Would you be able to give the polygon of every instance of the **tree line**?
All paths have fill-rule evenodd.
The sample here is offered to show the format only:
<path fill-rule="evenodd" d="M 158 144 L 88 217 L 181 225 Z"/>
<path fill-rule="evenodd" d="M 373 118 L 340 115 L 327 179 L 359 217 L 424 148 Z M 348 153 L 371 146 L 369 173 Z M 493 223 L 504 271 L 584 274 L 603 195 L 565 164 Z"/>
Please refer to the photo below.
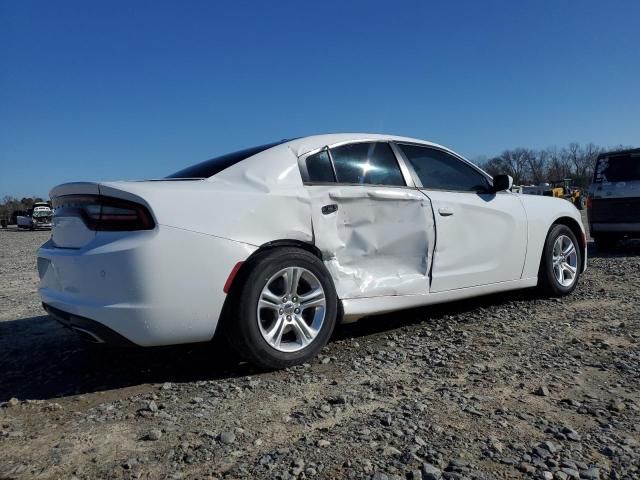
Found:
<path fill-rule="evenodd" d="M 596 160 L 599 154 L 608 151 L 613 151 L 627 149 L 632 147 L 619 146 L 611 148 L 604 148 L 591 143 L 583 145 L 574 142 L 563 148 L 551 147 L 540 150 L 525 148 L 517 148 L 505 150 L 499 155 L 484 161 L 481 166 L 491 175 L 502 174 L 507 174 L 512 176 L 516 185 L 537 185 L 544 182 L 562 181 L 567 178 L 571 178 L 574 185 L 585 188 L 590 185 Z"/>

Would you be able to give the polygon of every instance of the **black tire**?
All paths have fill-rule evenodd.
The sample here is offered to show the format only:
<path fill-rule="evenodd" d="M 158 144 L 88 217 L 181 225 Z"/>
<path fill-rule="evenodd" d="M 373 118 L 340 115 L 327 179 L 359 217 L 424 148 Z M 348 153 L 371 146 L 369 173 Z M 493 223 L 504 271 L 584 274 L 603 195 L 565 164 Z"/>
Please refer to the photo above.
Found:
<path fill-rule="evenodd" d="M 578 210 L 582 210 L 585 208 L 586 204 L 585 198 L 582 195 L 577 198 L 576 197 L 575 205 Z"/>
<path fill-rule="evenodd" d="M 614 250 L 619 239 L 619 237 L 615 235 L 607 234 L 598 234 L 593 237 L 594 241 L 599 252 L 609 252 Z"/>
<path fill-rule="evenodd" d="M 237 280 L 243 282 L 233 291 L 233 296 L 228 299 L 234 304 L 225 311 L 224 330 L 228 341 L 240 356 L 259 368 L 270 369 L 281 369 L 302 363 L 316 356 L 332 335 L 337 317 L 337 297 L 332 280 L 322 261 L 312 254 L 302 249 L 286 247 L 261 252 L 246 266 L 250 269 Z M 312 273 L 319 281 L 324 291 L 326 303 L 324 321 L 317 334 L 310 344 L 300 350 L 293 352 L 283 352 L 271 346 L 265 339 L 260 331 L 257 307 L 263 289 L 269 280 L 280 271 L 289 267 L 301 267 Z"/>
<path fill-rule="evenodd" d="M 538 284 L 540 288 L 545 294 L 553 296 L 564 296 L 570 294 L 577 286 L 579 279 L 582 262 L 582 252 L 580 245 L 571 229 L 565 225 L 559 224 L 555 224 L 551 228 L 545 241 L 541 261 L 538 278 Z M 573 282 L 567 286 L 562 285 L 555 275 L 553 265 L 553 250 L 555 242 L 562 235 L 568 237 L 573 243 L 577 256 L 577 270 Z"/>

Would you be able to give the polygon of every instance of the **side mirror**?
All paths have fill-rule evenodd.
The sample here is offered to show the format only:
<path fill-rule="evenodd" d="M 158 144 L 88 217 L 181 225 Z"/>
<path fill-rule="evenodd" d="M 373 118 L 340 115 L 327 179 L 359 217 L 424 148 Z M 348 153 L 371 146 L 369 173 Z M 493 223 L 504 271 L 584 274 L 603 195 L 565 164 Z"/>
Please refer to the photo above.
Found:
<path fill-rule="evenodd" d="M 509 175 L 500 174 L 493 177 L 493 191 L 498 192 L 508 190 L 510 190 L 513 184 L 513 178 Z"/>

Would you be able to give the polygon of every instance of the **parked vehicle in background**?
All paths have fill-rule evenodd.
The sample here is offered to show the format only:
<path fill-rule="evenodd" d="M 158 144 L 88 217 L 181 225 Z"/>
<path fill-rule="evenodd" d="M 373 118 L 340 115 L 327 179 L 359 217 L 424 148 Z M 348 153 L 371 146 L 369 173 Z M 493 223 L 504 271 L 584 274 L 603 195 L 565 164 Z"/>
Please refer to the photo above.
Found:
<path fill-rule="evenodd" d="M 18 228 L 28 229 L 32 230 L 37 229 L 52 229 L 52 218 L 53 212 L 50 205 L 45 202 L 36 202 L 33 207 L 21 215 L 18 215 L 16 219 Z"/>
<path fill-rule="evenodd" d="M 602 153 L 596 160 L 592 185 L 589 190 L 588 207 L 588 218 L 591 235 L 598 247 L 604 250 L 613 248 L 619 240 L 628 237 L 635 237 L 640 238 L 640 148 L 628 150 Z"/>

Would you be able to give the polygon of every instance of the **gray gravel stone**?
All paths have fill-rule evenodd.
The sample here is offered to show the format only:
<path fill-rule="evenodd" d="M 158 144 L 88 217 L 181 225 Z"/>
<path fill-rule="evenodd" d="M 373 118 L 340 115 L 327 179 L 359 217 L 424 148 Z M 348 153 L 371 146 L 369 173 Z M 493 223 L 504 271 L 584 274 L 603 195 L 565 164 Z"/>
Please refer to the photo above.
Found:
<path fill-rule="evenodd" d="M 422 478 L 425 480 L 439 480 L 442 476 L 442 472 L 440 469 L 429 463 L 422 463 Z"/>
<path fill-rule="evenodd" d="M 539 396 L 545 396 L 545 397 L 549 395 L 549 390 L 547 386 L 543 385 L 541 385 L 536 389 L 534 393 Z"/>
<path fill-rule="evenodd" d="M 233 444 L 236 440 L 236 436 L 234 432 L 230 431 L 225 431 L 220 434 L 219 439 L 221 443 L 228 445 Z"/>
<path fill-rule="evenodd" d="M 580 475 L 578 471 L 571 468 L 565 467 L 560 470 L 563 472 L 570 478 L 573 479 L 579 479 Z"/>
<path fill-rule="evenodd" d="M 584 470 L 580 471 L 580 477 L 585 479 L 592 480 L 599 480 L 600 478 L 600 472 L 599 468 L 593 467 L 586 470 Z"/>
<path fill-rule="evenodd" d="M 162 435 L 162 434 L 161 430 L 157 429 L 152 429 L 143 437 L 145 440 L 152 441 L 157 441 L 161 439 Z"/>

